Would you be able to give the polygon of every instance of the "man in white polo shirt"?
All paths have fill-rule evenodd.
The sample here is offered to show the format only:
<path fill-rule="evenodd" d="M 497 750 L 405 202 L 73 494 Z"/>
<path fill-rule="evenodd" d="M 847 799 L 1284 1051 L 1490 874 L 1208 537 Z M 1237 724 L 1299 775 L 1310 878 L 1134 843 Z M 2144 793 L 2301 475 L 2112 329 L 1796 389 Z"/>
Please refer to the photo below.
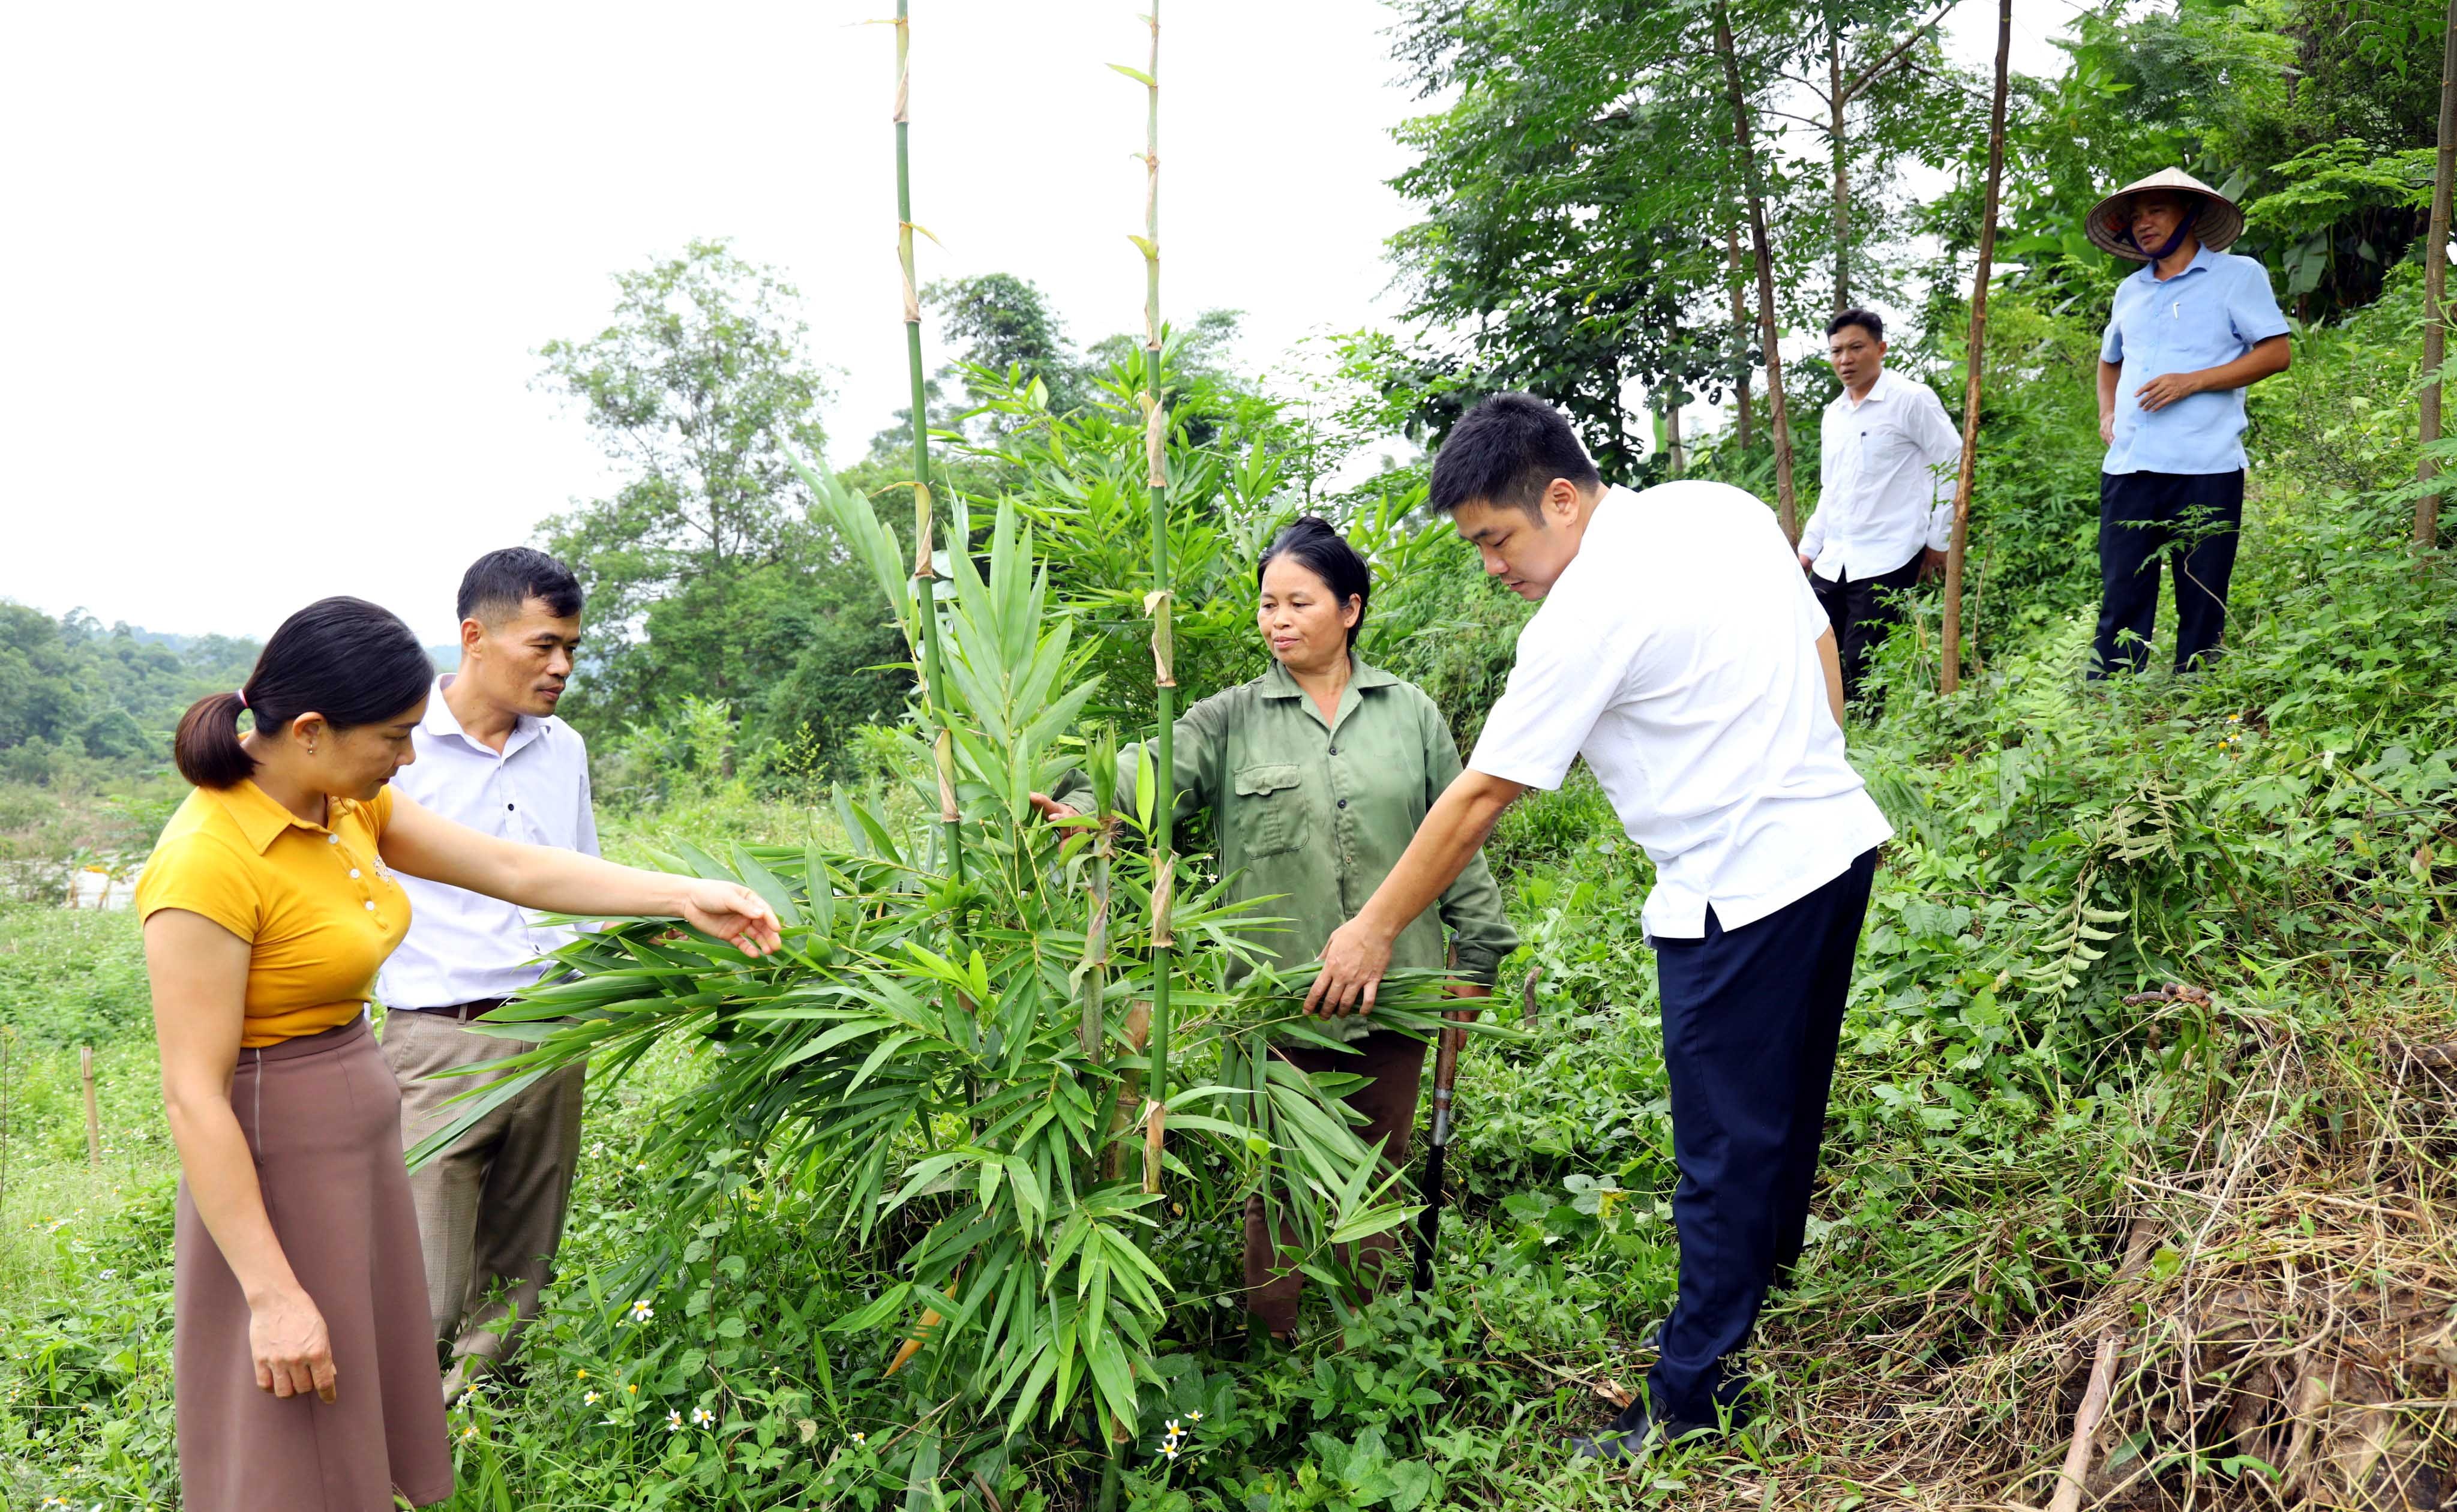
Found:
<path fill-rule="evenodd" d="M 1384 883 L 1328 944 L 1308 1009 L 1336 1013 L 1371 1004 L 1396 931 L 1438 896 L 1527 788 L 1556 789 L 1582 756 L 1658 874 L 1641 919 L 1657 959 L 1676 1158 L 1682 1175 L 1673 1199 L 1681 1251 L 1678 1302 L 1662 1330 L 1648 1390 L 1605 1432 L 1573 1440 L 1582 1455 L 1634 1456 L 1650 1437 L 1717 1430 L 1740 1415 L 1745 1380 L 1726 1372 L 1778 1272 L 1800 1255 L 1847 989 L 1879 846 L 1892 832 L 1845 757 L 1836 640 L 1773 516 L 1758 499 L 1724 484 L 1678 481 L 1636 493 L 1604 485 L 1562 417 L 1532 396 L 1504 392 L 1484 399 L 1456 425 L 1435 458 L 1431 497 L 1481 553 L 1487 570 L 1543 607 L 1520 633 L 1515 668 L 1464 772 L 1446 790 Z"/>
<path fill-rule="evenodd" d="M 1886 370 L 1882 321 L 1870 311 L 1850 308 L 1835 316 L 1827 325 L 1830 359 L 1845 391 L 1825 408 L 1822 425 L 1821 501 L 1801 537 L 1797 553 L 1837 638 L 1846 701 L 1858 700 L 1869 653 L 1901 618 L 1899 596 L 1943 569 L 1952 521 L 1951 470 L 1960 459 L 1960 437 L 1932 388 Z"/>
<path fill-rule="evenodd" d="M 459 590 L 461 668 L 439 679 L 414 737 L 416 759 L 393 779 L 400 792 L 446 818 L 502 839 L 598 854 L 584 740 L 552 714 L 573 670 L 584 595 L 571 571 L 550 556 L 526 548 L 488 552 L 469 568 Z M 513 1097 L 412 1175 L 434 1331 L 454 1357 L 444 1389 L 452 1398 L 473 1376 L 508 1358 L 520 1326 L 533 1316 L 561 1234 L 579 1149 L 584 1068 L 575 1064 Z M 378 989 L 388 1009 L 382 1047 L 401 1085 L 403 1149 L 415 1147 L 464 1110 L 444 1105 L 482 1085 L 482 1079 L 443 1073 L 501 1059 L 527 1047 L 464 1025 L 540 980 L 540 957 L 573 939 L 570 929 L 536 924 L 518 907 L 457 888 L 402 876 L 413 908 L 408 935 L 382 969 Z"/>

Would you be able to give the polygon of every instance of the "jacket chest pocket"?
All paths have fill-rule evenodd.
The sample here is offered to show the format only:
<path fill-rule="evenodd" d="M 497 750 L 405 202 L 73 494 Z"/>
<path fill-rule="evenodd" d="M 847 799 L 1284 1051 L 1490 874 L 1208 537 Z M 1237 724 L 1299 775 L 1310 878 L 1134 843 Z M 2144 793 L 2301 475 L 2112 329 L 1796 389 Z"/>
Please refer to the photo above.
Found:
<path fill-rule="evenodd" d="M 1293 851 L 1301 843 L 1306 817 L 1306 805 L 1299 767 L 1293 764 L 1259 764 L 1236 771 L 1234 821 L 1249 860 Z"/>

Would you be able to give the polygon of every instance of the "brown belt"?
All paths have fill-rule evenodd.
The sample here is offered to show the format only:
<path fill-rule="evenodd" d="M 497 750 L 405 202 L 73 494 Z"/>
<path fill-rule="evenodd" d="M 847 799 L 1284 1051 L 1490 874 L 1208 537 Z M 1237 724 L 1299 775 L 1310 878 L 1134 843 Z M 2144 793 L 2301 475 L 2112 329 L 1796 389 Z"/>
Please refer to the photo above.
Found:
<path fill-rule="evenodd" d="M 511 1000 L 500 997 L 474 1001 L 458 1005 L 406 1010 L 425 1016 L 448 1017 L 457 1022 L 466 1023 L 503 1005 Z"/>

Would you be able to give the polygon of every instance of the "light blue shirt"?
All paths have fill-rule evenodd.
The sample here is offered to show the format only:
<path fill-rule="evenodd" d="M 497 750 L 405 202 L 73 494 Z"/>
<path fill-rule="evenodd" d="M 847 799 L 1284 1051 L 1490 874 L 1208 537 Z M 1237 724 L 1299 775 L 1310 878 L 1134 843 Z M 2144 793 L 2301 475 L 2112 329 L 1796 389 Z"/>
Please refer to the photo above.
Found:
<path fill-rule="evenodd" d="M 434 684 L 423 719 L 412 732 L 416 759 L 392 778 L 397 792 L 447 819 L 511 841 L 599 854 L 585 741 L 560 718 L 520 716 L 499 754 L 465 731 L 444 696 L 454 677 L 446 674 Z M 534 984 L 544 972 L 538 959 L 576 937 L 569 927 L 533 923 L 526 909 L 480 894 L 403 875 L 398 879 L 410 899 L 411 922 L 406 936 L 380 970 L 379 996 L 391 1008 L 428 1009 L 516 994 Z"/>
<path fill-rule="evenodd" d="M 2149 414 L 2140 409 L 2135 391 L 2156 377 L 2223 365 L 2247 354 L 2255 344 L 2289 331 L 2261 265 L 2252 259 L 2203 249 L 2181 272 L 2163 281 L 2150 263 L 2118 283 L 2101 350 L 2102 361 L 2121 364 L 2111 446 L 2103 464 L 2103 473 L 2210 474 L 2239 471 L 2247 466 L 2240 438 L 2246 425 L 2243 390 L 2198 392 Z"/>

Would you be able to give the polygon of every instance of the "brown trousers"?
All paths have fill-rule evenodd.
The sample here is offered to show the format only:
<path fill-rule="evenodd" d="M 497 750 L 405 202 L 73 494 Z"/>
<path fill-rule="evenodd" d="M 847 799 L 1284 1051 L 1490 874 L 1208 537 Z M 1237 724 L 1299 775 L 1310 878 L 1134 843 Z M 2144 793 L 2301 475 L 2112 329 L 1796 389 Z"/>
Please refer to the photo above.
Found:
<path fill-rule="evenodd" d="M 1369 1147 L 1382 1141 L 1386 1168 L 1396 1168 L 1406 1160 L 1417 1108 L 1427 1046 L 1423 1041 L 1391 1030 L 1375 1030 L 1348 1054 L 1310 1046 L 1286 1046 L 1273 1052 L 1308 1074 L 1330 1071 L 1373 1078 L 1345 1101 L 1368 1119 L 1358 1137 Z M 1249 1196 L 1245 1212 L 1243 1259 L 1249 1311 L 1270 1334 L 1287 1336 L 1296 1324 L 1304 1282 L 1293 1253 L 1274 1253 L 1292 1249 L 1296 1238 L 1290 1225 L 1282 1223 L 1277 1246 L 1272 1241 L 1261 1195 Z M 1407 1273 L 1398 1252 L 1400 1233 L 1394 1230 L 1365 1238 L 1342 1256 L 1380 1290 Z"/>
<path fill-rule="evenodd" d="M 564 1226 L 579 1151 L 585 1067 L 577 1065 L 557 1071 L 504 1104 L 408 1178 L 418 1219 L 435 1339 L 450 1343 L 455 1360 L 469 1357 L 493 1364 L 509 1357 L 520 1327 L 534 1317 Z M 382 1048 L 402 1088 L 401 1136 L 404 1152 L 455 1119 L 467 1105 L 445 1106 L 489 1081 L 484 1076 L 440 1076 L 441 1072 L 499 1060 L 525 1050 L 526 1045 L 475 1032 L 445 1016 L 398 1010 L 387 1017 Z"/>

